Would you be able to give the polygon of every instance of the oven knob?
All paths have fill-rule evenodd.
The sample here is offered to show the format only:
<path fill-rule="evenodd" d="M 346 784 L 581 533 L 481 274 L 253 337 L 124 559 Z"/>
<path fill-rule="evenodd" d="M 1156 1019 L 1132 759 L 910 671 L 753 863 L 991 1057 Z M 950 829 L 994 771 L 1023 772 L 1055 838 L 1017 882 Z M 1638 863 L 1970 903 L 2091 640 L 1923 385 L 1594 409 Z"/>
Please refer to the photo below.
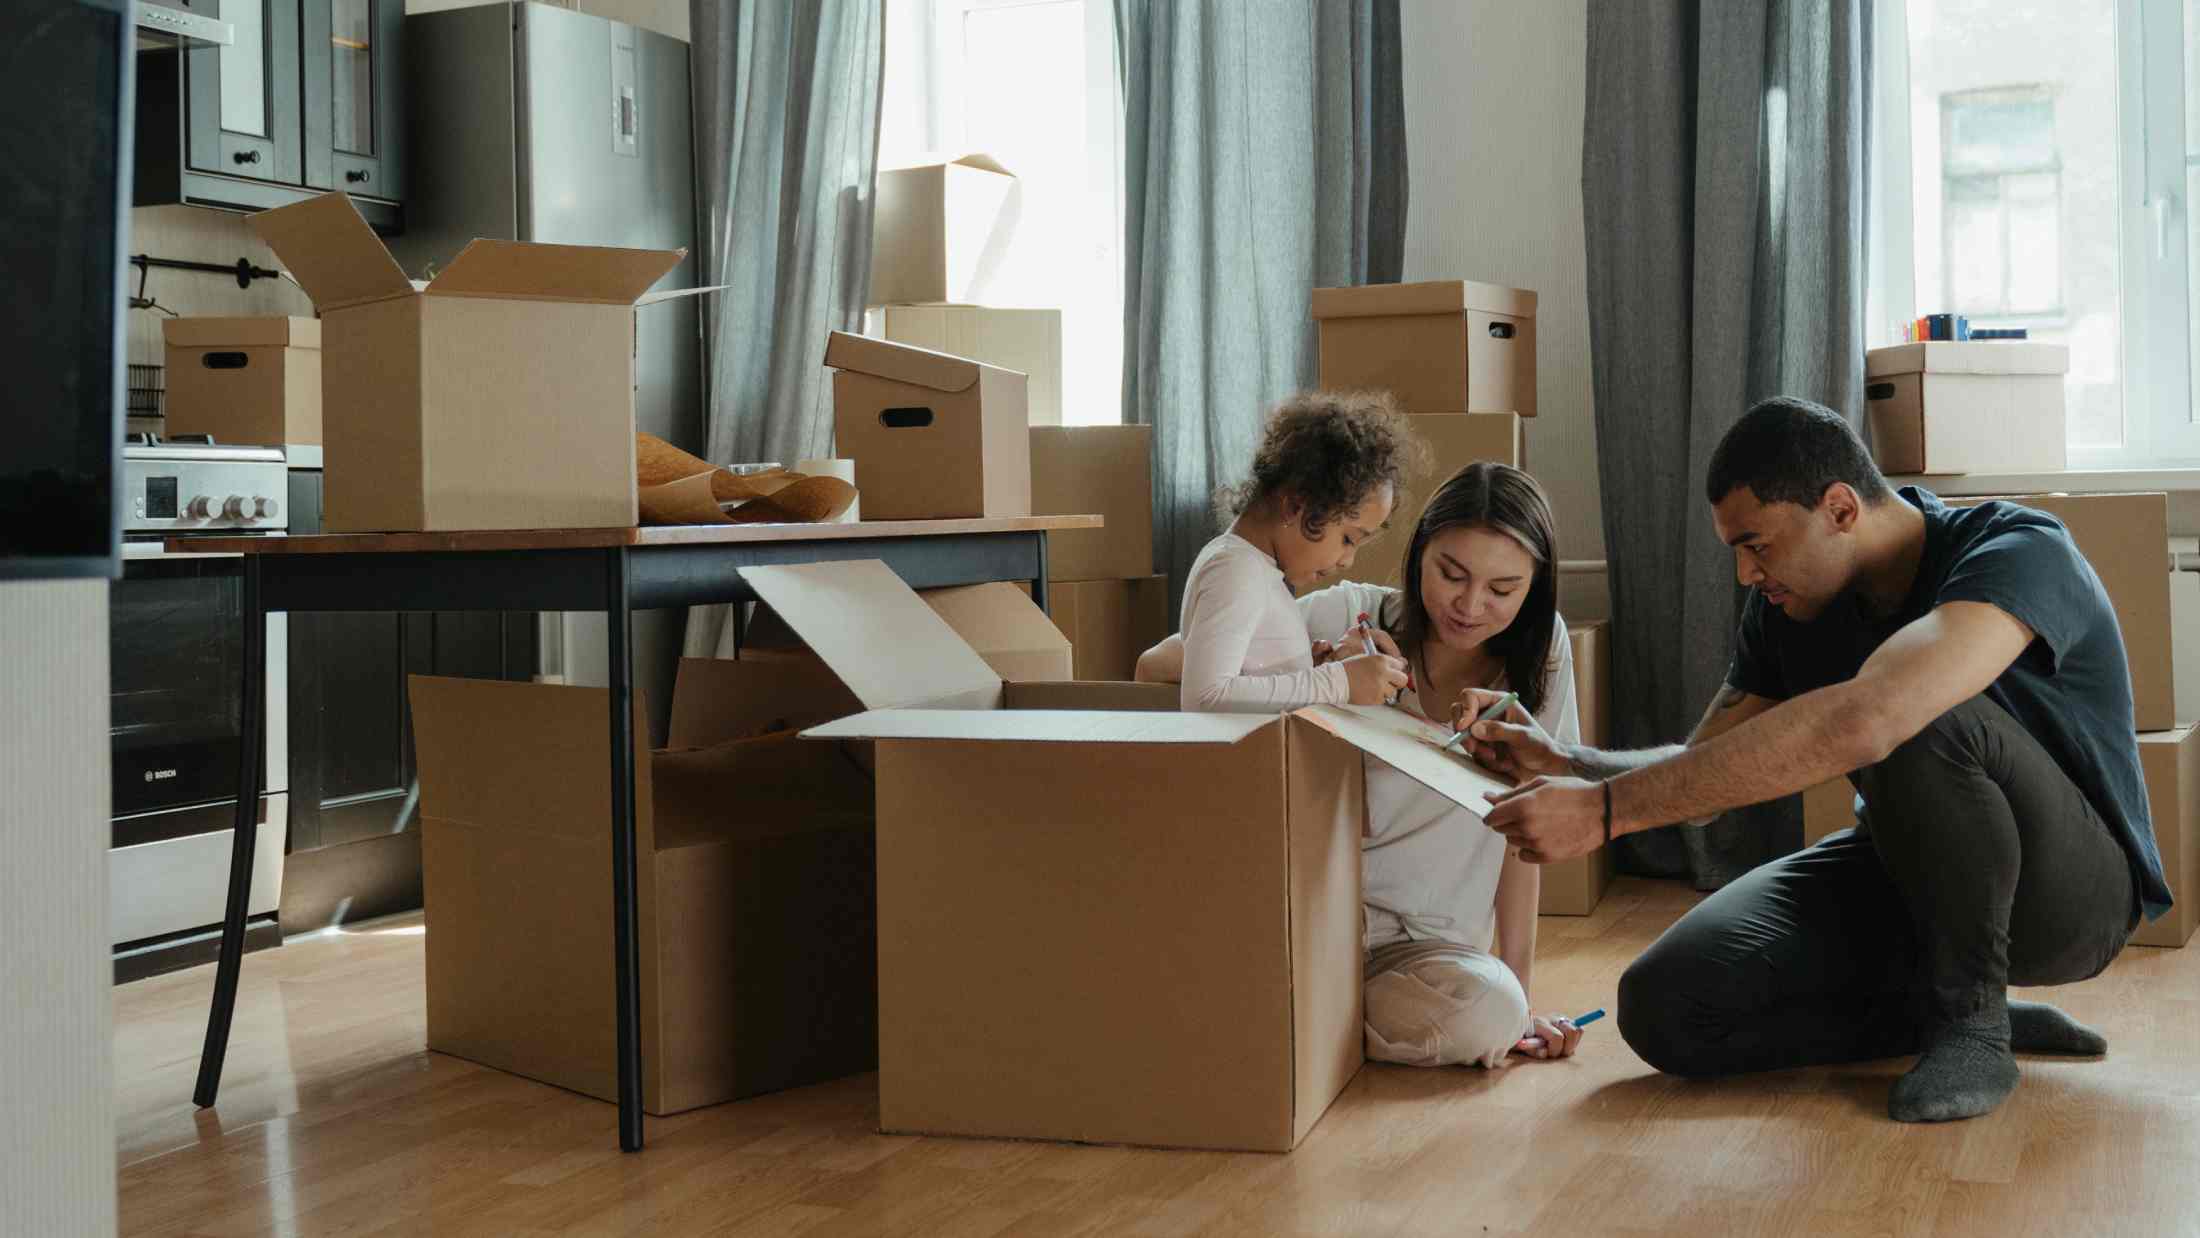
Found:
<path fill-rule="evenodd" d="M 247 500 L 241 496 L 233 495 L 224 500 L 222 511 L 222 516 L 227 519 L 240 519 L 245 518 Z"/>
<path fill-rule="evenodd" d="M 210 519 L 212 509 L 210 497 L 204 496 L 197 496 L 190 499 L 183 507 L 183 516 L 188 519 Z"/>
<path fill-rule="evenodd" d="M 270 519 L 276 517 L 280 510 L 278 502 L 272 498 L 256 497 L 253 501 L 252 517 L 256 519 Z"/>

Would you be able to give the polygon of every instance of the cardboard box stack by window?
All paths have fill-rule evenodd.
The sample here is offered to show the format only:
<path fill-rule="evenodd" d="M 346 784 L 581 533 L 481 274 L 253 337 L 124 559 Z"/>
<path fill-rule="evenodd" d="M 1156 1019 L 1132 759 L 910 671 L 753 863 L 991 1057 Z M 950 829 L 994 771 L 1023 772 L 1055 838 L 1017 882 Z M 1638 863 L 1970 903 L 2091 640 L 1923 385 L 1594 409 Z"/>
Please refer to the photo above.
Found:
<path fill-rule="evenodd" d="M 635 307 L 702 290 L 644 294 L 682 258 L 680 252 L 474 240 L 431 282 L 416 288 L 344 194 L 336 193 L 252 216 L 251 223 L 312 298 L 323 319 L 324 526 L 330 533 L 633 526 L 637 520 L 633 351 Z"/>
<path fill-rule="evenodd" d="M 1106 523 L 1098 530 L 1075 530 L 1049 535 L 1049 613 L 1076 650 L 1076 677 L 1081 680 L 1126 680 L 1132 675 L 1137 655 L 1168 634 L 1167 577 L 1154 575 L 1150 426 L 1034 427 L 1030 432 L 1035 514 L 1100 514 Z"/>
<path fill-rule="evenodd" d="M 907 345 L 834 331 L 829 337 L 824 364 L 832 369 L 838 457 L 854 459 L 865 520 L 900 520 L 1027 516 L 1032 514 L 1030 443 L 1025 413 L 1026 381 L 1023 374 Z"/>
<path fill-rule="evenodd" d="M 1855 789 L 1845 776 L 1830 780 L 1807 789 L 1803 794 L 1803 846 L 1812 846 L 1828 835 L 1856 825 L 1856 816 L 1854 811 Z"/>
<path fill-rule="evenodd" d="M 1601 749 L 1610 745 L 1611 688 L 1609 622 L 1600 620 L 1568 626 L 1574 673 L 1574 687 L 1582 742 Z M 1539 912 L 1546 915 L 1591 915 L 1608 888 L 1615 872 L 1612 849 L 1605 847 L 1573 860 L 1542 866 Z"/>
<path fill-rule="evenodd" d="M 988 155 L 972 153 L 956 158 L 882 170 L 877 173 L 869 305 L 950 303 L 976 304 L 985 302 L 1015 222 L 1010 199 L 1017 186 L 1014 174 Z"/>
<path fill-rule="evenodd" d="M 2067 461 L 2065 377 L 2070 357 L 2063 345 L 2023 342 L 1942 342 L 1904 343 L 1866 352 L 1866 397 L 1873 449 L 1881 470 L 1894 475 L 2011 472 L 2064 469 Z"/>
<path fill-rule="evenodd" d="M 644 1106 L 659 1115 L 870 1070 L 876 1061 L 875 833 L 870 784 L 845 752 L 783 734 L 700 748 L 639 753 L 634 762 Z M 616 1098 L 610 857 L 606 842 L 611 783 L 604 689 L 415 676 L 410 687 L 419 762 L 426 909 L 427 1047 L 606 1100 Z M 690 718 L 687 739 L 709 734 Z M 636 699 L 637 732 L 647 713 Z"/>
<path fill-rule="evenodd" d="M 1464 280 L 1315 289 L 1311 311 L 1318 329 L 1320 380 L 1324 389 L 1381 389 L 1393 392 L 1406 413 L 1512 412 L 1530 418 L 1536 414 L 1535 292 Z"/>
<path fill-rule="evenodd" d="M 168 435 L 209 434 L 220 445 L 319 445 L 322 441 L 322 324 L 318 319 L 299 317 L 183 317 L 164 319 L 165 407 L 164 432 Z"/>
<path fill-rule="evenodd" d="M 2200 728 L 2189 726 L 2139 735 L 2138 739 L 2156 841 L 2175 904 L 2160 920 L 2140 923 L 2131 939 L 2132 944 L 2180 948 L 2189 942 L 2200 925 Z"/>
<path fill-rule="evenodd" d="M 872 711 L 809 731 L 810 738 L 873 741 L 879 786 L 880 1124 L 889 1131 L 1280 1152 L 1296 1146 L 1358 1069 L 1362 1056 L 1359 842 L 1364 828 L 1363 753 L 1372 752 L 1471 809 L 1494 782 L 1435 748 L 1434 733 L 1395 711 L 1323 707 L 1283 716 L 1113 712 L 1127 705 L 1167 706 L 1172 685 L 1004 682 L 946 623 L 879 563 L 743 569 L 744 579 Z M 1037 612 L 1018 592 L 998 589 L 984 603 L 997 611 Z M 1219 923 L 1231 925 L 1229 950 L 1204 949 Z"/>
<path fill-rule="evenodd" d="M 1526 468 L 1523 419 L 1511 413 L 1411 415 L 1407 419 L 1412 431 L 1427 444 L 1429 468 L 1406 479 L 1403 497 L 1394 508 L 1388 529 L 1362 547 L 1344 578 L 1395 587 L 1403 585 L 1403 561 L 1423 510 L 1441 485 L 1467 464 L 1488 460 Z"/>
<path fill-rule="evenodd" d="M 1022 373 L 1027 376 L 1027 418 L 1031 426 L 1060 426 L 1062 419 L 1062 313 L 1057 309 L 1008 308 L 954 304 L 884 305 L 869 310 L 865 334 Z"/>

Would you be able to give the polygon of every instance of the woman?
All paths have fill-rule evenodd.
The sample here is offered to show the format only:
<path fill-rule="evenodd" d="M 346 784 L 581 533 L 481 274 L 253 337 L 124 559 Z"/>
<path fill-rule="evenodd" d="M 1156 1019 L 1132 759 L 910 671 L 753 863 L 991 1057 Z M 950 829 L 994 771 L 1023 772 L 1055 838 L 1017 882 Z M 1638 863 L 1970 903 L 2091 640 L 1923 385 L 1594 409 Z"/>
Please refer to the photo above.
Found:
<path fill-rule="evenodd" d="M 1512 1052 L 1543 1059 L 1571 1056 L 1583 1033 L 1566 1019 L 1531 1014 L 1529 997 L 1541 873 L 1472 815 L 1375 758 L 1366 759 L 1367 832 L 1364 843 L 1366 1053 L 1375 1060 L 1434 1066 L 1467 1062 L 1501 1068 Z M 1354 626 L 1363 614 L 1376 620 L 1372 637 L 1383 652 L 1407 660 L 1414 684 L 1395 705 L 1421 718 L 1456 720 L 1461 703 L 1484 700 L 1490 690 L 1519 693 L 1510 721 L 1535 724 L 1565 743 L 1580 738 L 1569 643 L 1556 606 L 1556 527 L 1548 501 L 1530 476 L 1506 465 L 1480 461 L 1459 471 L 1429 500 L 1405 554 L 1402 590 L 1347 581 L 1297 600 L 1310 632 L 1340 635 L 1312 643 L 1316 660 L 1362 652 Z M 1167 682 L 1181 678 L 1183 638 L 1174 635 L 1139 658 L 1138 679 Z"/>

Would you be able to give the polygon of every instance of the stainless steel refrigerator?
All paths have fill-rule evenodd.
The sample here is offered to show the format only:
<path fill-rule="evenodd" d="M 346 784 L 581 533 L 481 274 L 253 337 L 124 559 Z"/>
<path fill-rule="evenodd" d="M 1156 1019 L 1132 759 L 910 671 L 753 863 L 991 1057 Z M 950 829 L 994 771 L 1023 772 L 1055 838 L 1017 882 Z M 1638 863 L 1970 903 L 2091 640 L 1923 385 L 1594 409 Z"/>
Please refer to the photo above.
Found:
<path fill-rule="evenodd" d="M 407 16 L 406 37 L 410 161 L 405 233 L 391 241 L 392 251 L 415 279 L 431 264 L 446 264 L 476 236 L 550 243 L 689 250 L 689 256 L 656 286 L 657 291 L 696 286 L 698 270 L 689 52 L 686 42 L 637 27 L 538 3 L 496 3 Z M 636 427 L 696 452 L 703 444 L 703 364 L 697 298 L 683 298 L 637 311 Z M 634 635 L 637 683 L 646 689 L 659 739 L 667 716 L 683 617 L 678 611 L 637 614 Z M 602 616 L 545 616 L 542 633 L 543 670 L 577 683 L 605 683 Z"/>

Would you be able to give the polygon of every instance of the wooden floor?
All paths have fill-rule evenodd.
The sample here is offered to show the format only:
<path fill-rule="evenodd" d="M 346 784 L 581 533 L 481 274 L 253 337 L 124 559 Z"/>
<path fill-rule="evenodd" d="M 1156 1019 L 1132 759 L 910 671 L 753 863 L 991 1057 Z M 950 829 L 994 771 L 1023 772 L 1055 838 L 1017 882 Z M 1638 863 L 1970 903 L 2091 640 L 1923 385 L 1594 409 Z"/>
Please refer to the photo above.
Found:
<path fill-rule="evenodd" d="M 1502 1071 L 1366 1067 L 1299 1150 L 1289 1155 L 1179 1153 L 1026 1143 L 885 1137 L 874 1133 L 875 1083 L 866 1077 L 651 1122 L 644 1154 L 617 1154 L 611 1106 L 423 1051 L 422 931 L 416 918 L 305 940 L 248 959 L 222 1106 L 202 1115 L 188 1104 L 212 968 L 139 982 L 116 991 L 121 1218 L 125 1235 L 807 1235 L 1183 1234 L 1954 1235 L 2200 1234 L 2200 951 L 2131 950 L 2103 977 L 2052 996 L 2109 1034 L 2106 1061 L 2025 1060 L 2018 1095 L 1990 1118 L 1939 1127 L 1902 1127 L 1884 1118 L 1885 1088 L 1905 1063 L 1794 1072 L 1706 1085 L 1651 1074 L 1605 1024 L 1593 1029 L 1578 1060 Z M 1538 1004 L 1570 1011 L 1610 1004 L 1619 970 L 1694 898 L 1676 885 L 1622 880 L 1594 917 L 1543 921 Z"/>

